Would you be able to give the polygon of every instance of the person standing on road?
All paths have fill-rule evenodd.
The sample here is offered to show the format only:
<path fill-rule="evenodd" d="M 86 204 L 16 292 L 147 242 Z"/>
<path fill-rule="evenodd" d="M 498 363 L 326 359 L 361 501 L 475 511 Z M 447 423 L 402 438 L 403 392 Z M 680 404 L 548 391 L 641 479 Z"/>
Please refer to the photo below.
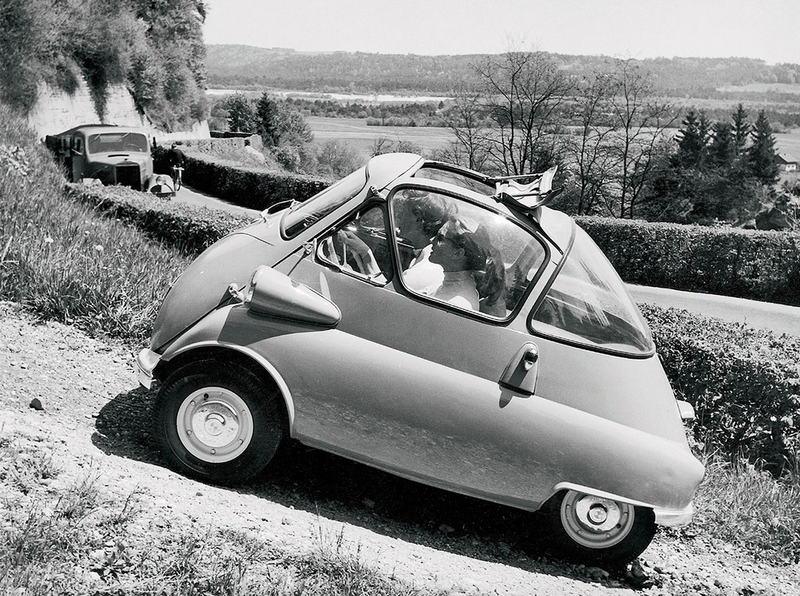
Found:
<path fill-rule="evenodd" d="M 177 183 L 180 176 L 182 185 L 182 174 L 181 170 L 184 168 L 185 160 L 185 154 L 176 146 L 180 143 L 173 143 L 168 151 L 166 155 L 168 167 L 177 191 Z"/>
<path fill-rule="evenodd" d="M 166 156 L 168 165 L 171 170 L 174 167 L 184 167 L 185 161 L 185 156 L 183 152 L 177 147 L 178 143 L 173 143 L 168 151 Z"/>

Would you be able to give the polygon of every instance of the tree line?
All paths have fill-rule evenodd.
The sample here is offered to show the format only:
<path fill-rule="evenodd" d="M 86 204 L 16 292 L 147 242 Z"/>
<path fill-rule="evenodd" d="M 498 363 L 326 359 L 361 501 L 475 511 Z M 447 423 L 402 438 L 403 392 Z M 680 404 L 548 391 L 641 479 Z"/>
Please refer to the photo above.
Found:
<path fill-rule="evenodd" d="M 481 84 L 478 88 L 458 90 L 447 124 L 455 137 L 442 157 L 480 171 L 510 176 L 543 171 L 559 164 L 564 191 L 558 206 L 573 213 L 705 224 L 720 221 L 742 222 L 751 218 L 767 203 L 776 201 L 778 173 L 774 136 L 766 113 L 761 110 L 752 125 L 741 103 L 728 121 L 713 122 L 702 112 L 690 110 L 673 134 L 681 110 L 655 92 L 651 73 L 632 60 L 619 60 L 587 77 L 577 78 L 560 69 L 548 54 L 537 52 L 512 52 L 487 58 L 474 66 Z"/>

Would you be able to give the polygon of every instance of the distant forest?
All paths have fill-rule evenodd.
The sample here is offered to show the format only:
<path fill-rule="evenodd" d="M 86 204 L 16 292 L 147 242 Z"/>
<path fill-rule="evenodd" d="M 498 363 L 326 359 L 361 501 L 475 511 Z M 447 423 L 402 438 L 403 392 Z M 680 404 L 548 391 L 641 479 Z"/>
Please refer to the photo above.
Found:
<path fill-rule="evenodd" d="M 273 88 L 312 91 L 364 93 L 384 93 L 447 94 L 460 85 L 471 86 L 479 82 L 471 66 L 483 60 L 484 55 L 444 55 L 438 56 L 377 54 L 356 52 L 307 53 L 286 49 L 269 49 L 238 45 L 208 45 L 206 55 L 208 82 L 210 87 Z M 643 68 L 651 73 L 656 91 L 665 96 L 740 101 L 766 100 L 777 103 L 800 103 L 800 64 L 768 65 L 764 60 L 745 58 L 659 58 L 639 61 Z M 577 56 L 550 54 L 551 58 L 563 69 L 578 77 L 588 76 L 608 65 L 614 59 L 601 56 Z M 722 90 L 727 87 L 740 87 L 753 84 L 796 86 L 791 92 L 739 90 Z"/>

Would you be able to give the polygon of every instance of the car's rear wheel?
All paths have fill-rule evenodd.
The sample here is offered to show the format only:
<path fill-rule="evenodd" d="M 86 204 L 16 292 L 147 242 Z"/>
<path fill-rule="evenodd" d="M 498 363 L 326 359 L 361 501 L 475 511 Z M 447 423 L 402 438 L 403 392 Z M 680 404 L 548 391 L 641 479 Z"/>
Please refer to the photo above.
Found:
<path fill-rule="evenodd" d="M 233 484 L 246 481 L 262 471 L 274 456 L 285 435 L 285 422 L 277 391 L 249 369 L 234 363 L 219 364 L 213 361 L 204 360 L 179 367 L 165 381 L 159 392 L 154 412 L 156 434 L 161 444 L 163 454 L 172 468 L 187 475 L 203 480 L 225 484 Z"/>
<path fill-rule="evenodd" d="M 552 531 L 553 544 L 566 556 L 586 562 L 612 565 L 629 563 L 645 550 L 654 536 L 656 528 L 653 510 L 576 491 L 569 490 L 553 501 L 548 513 Z"/>

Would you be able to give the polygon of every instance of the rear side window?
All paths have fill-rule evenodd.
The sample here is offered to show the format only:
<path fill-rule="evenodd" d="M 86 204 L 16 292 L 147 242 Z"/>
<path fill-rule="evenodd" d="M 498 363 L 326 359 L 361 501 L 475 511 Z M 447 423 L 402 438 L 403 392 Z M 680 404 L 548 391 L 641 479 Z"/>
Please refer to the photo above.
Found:
<path fill-rule="evenodd" d="M 538 334 L 604 350 L 633 355 L 649 355 L 655 350 L 650 332 L 639 311 L 621 279 L 603 253 L 581 228 L 576 227 L 576 236 L 565 262 L 544 299 L 534 313 L 531 322 L 532 330 Z"/>

